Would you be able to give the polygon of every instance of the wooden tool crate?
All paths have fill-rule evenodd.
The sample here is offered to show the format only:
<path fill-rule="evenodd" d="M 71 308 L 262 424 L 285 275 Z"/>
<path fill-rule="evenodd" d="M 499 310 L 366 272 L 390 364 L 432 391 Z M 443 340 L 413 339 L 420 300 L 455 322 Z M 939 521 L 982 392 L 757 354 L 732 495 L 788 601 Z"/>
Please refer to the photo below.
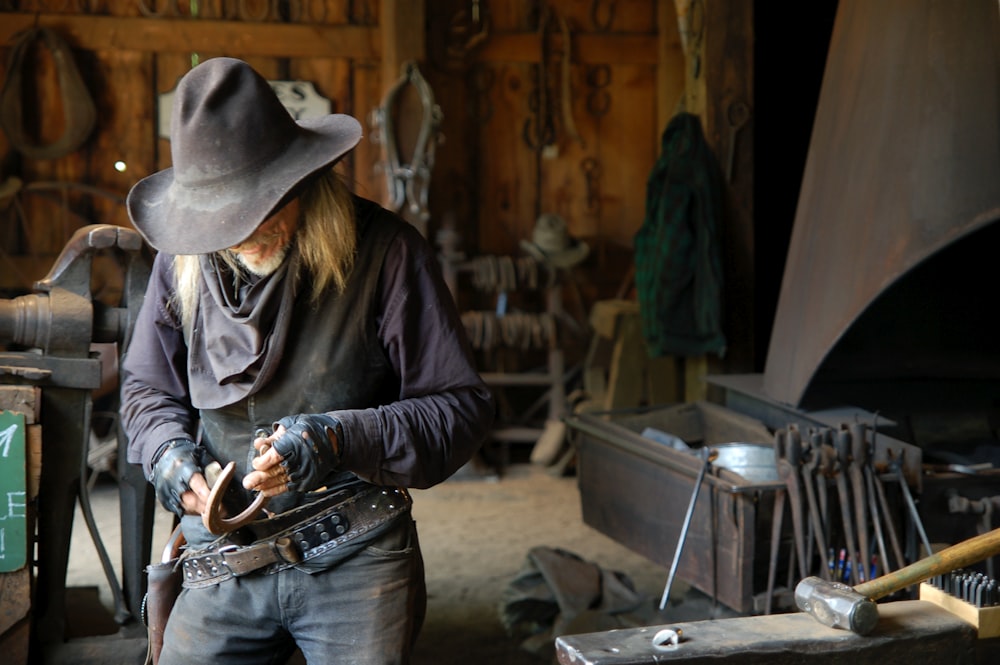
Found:
<path fill-rule="evenodd" d="M 739 443 L 760 452 L 761 445 L 773 449 L 773 435 L 761 422 L 709 402 L 693 402 L 620 417 L 580 414 L 567 418 L 567 424 L 578 436 L 578 479 L 584 522 L 612 539 L 670 569 L 695 481 L 703 463 L 697 455 L 676 449 L 641 433 L 648 428 L 678 437 L 694 448 Z M 749 614 L 755 611 L 754 596 L 766 591 L 774 489 L 783 486 L 774 474 L 772 450 L 763 451 L 772 468 L 743 468 L 744 475 L 723 467 L 720 460 L 712 464 L 699 494 L 677 571 L 677 577 L 736 611 Z M 786 561 L 780 569 L 788 570 Z"/>

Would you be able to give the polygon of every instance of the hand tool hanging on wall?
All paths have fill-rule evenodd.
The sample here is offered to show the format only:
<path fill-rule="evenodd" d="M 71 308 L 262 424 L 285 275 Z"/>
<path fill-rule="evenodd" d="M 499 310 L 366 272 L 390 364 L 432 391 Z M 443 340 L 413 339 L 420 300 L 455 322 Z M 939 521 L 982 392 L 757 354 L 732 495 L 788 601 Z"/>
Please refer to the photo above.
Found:
<path fill-rule="evenodd" d="M 852 493 L 854 501 L 855 521 L 858 531 L 858 542 L 860 550 L 856 557 L 856 565 L 859 582 L 868 579 L 867 567 L 872 553 L 869 547 L 869 525 L 866 488 L 863 469 L 867 463 L 868 454 L 863 425 L 854 423 L 847 431 L 851 442 L 850 448 L 849 473 L 851 479 Z"/>
<path fill-rule="evenodd" d="M 817 472 L 821 458 L 821 450 L 815 444 L 815 439 L 810 431 L 808 441 L 803 441 L 802 452 L 802 464 L 800 468 L 801 480 L 808 506 L 810 521 L 820 560 L 820 575 L 829 575 L 828 544 L 824 516 L 821 511 L 816 486 Z"/>
<path fill-rule="evenodd" d="M 600 5 L 605 4 L 600 0 L 592 0 L 590 11 L 590 17 L 591 23 L 595 31 L 604 33 L 609 32 L 614 20 L 616 5 L 616 0 L 609 0 L 606 4 L 609 6 L 603 11 Z"/>
<path fill-rule="evenodd" d="M 774 493 L 774 501 L 769 556 L 768 580 L 765 595 L 765 602 L 764 615 L 771 614 L 776 581 L 777 570 L 782 534 L 786 490 L 782 488 L 777 488 Z"/>
<path fill-rule="evenodd" d="M 799 609 L 810 614 L 824 625 L 845 629 L 863 635 L 870 633 L 878 623 L 878 609 L 875 601 L 911 585 L 979 562 L 1000 553 L 1000 528 L 990 532 L 959 543 L 917 561 L 899 570 L 857 585 L 852 588 L 811 577 L 802 580 L 795 588 L 795 602 Z"/>
<path fill-rule="evenodd" d="M 827 428 L 814 429 L 810 434 L 811 443 L 816 454 L 814 476 L 814 481 L 824 535 L 828 548 L 828 571 L 831 557 L 829 550 L 832 543 L 832 525 L 833 519 L 830 512 L 829 481 L 833 477 L 836 454 L 832 444 L 832 432 Z"/>
<path fill-rule="evenodd" d="M 381 105 L 371 112 L 372 141 L 382 145 L 384 160 L 376 167 L 381 169 L 385 177 L 388 199 L 387 206 L 395 212 L 406 212 L 405 216 L 426 236 L 426 224 L 430 216 L 427 204 L 430 180 L 435 158 L 435 147 L 440 140 L 441 108 L 435 103 L 433 92 L 414 61 L 407 61 L 402 68 L 402 75 L 386 94 Z M 403 162 L 401 140 L 396 127 L 396 118 L 400 111 L 404 92 L 410 86 L 417 92 L 422 113 L 419 128 L 409 155 L 409 162 Z"/>
<path fill-rule="evenodd" d="M 840 506 L 840 511 L 844 533 L 844 538 L 847 544 L 847 562 L 853 561 L 859 551 L 856 542 L 855 522 L 852 516 L 852 500 L 847 478 L 849 474 L 851 441 L 850 432 L 843 425 L 835 434 L 834 445 L 836 452 L 835 468 L 834 472 Z M 858 566 L 850 565 L 850 579 L 854 584 L 859 583 Z"/>
<path fill-rule="evenodd" d="M 570 139 L 584 146 L 584 142 L 575 125 L 570 77 L 572 38 L 568 23 L 548 5 L 541 14 L 538 31 L 541 44 L 541 60 L 534 68 L 535 88 L 529 93 L 528 106 L 532 117 L 526 119 L 522 132 L 525 143 L 534 150 L 556 150 L 558 141 L 556 116 L 557 110 L 561 118 L 562 129 Z M 561 37 L 562 50 L 558 67 L 554 63 L 554 51 L 550 34 L 557 29 Z"/>
<path fill-rule="evenodd" d="M 470 11 L 462 9 L 453 14 L 448 24 L 446 52 L 449 62 L 460 66 L 469 61 L 470 55 L 485 42 L 489 35 L 490 25 L 488 14 L 482 6 L 480 0 L 471 0 Z"/>
<path fill-rule="evenodd" d="M 794 544 L 800 577 L 807 577 L 809 562 L 806 553 L 802 495 L 799 466 L 801 462 L 802 441 L 798 427 L 793 424 L 788 426 L 786 430 L 779 430 L 775 437 L 775 452 L 778 475 L 786 484 L 787 496 L 791 510 Z"/>
<path fill-rule="evenodd" d="M 884 572 L 888 572 L 893 569 L 891 565 L 886 547 L 884 534 L 882 526 L 883 522 L 892 519 L 888 515 L 880 513 L 874 487 L 873 477 L 874 473 L 871 460 L 871 455 L 869 455 L 864 466 L 864 470 L 866 494 L 878 551 L 879 560 L 877 565 L 873 563 L 871 570 L 871 578 L 877 577 L 879 573 L 878 565 L 881 565 Z M 897 567 L 901 567 L 906 564 L 901 561 Z"/>
<path fill-rule="evenodd" d="M 56 32 L 47 28 L 38 27 L 27 30 L 17 35 L 11 48 L 6 74 L 6 80 L 0 93 L 0 122 L 12 146 L 30 159 L 58 159 L 78 149 L 87 139 L 95 127 L 97 115 L 94 102 L 84 83 L 69 47 Z M 32 77 L 26 75 L 26 58 L 35 42 L 48 48 L 56 68 L 61 96 L 64 121 L 63 133 L 58 139 L 47 144 L 38 142 L 30 136 L 24 125 L 25 117 L 39 117 L 39 110 L 24 109 L 24 82 Z"/>
<path fill-rule="evenodd" d="M 903 471 L 903 458 L 906 452 L 902 451 L 895 455 L 891 450 L 888 451 L 890 472 L 894 475 L 899 484 L 900 488 L 914 527 L 919 535 L 920 541 L 928 556 L 931 552 L 931 546 L 925 530 L 914 499 L 910 490 L 908 482 Z M 919 559 L 919 555 L 915 557 Z"/>
<path fill-rule="evenodd" d="M 888 536 L 894 558 L 894 566 L 890 566 L 889 560 L 885 559 L 884 566 L 887 571 L 893 568 L 903 568 L 906 564 L 906 560 L 896 529 L 896 525 L 885 492 L 884 484 L 880 475 L 875 471 L 874 466 L 870 465 L 871 482 L 874 488 L 884 531 Z M 874 429 L 873 431 L 873 447 L 874 445 Z"/>
<path fill-rule="evenodd" d="M 585 78 L 588 89 L 585 106 L 588 113 L 594 118 L 596 127 L 596 135 L 600 135 L 600 125 L 601 119 L 608 111 L 612 100 L 606 89 L 610 82 L 611 72 L 609 65 L 596 65 L 587 67 Z M 603 171 L 600 160 L 600 144 L 598 140 L 595 147 L 596 154 L 584 158 L 581 162 L 581 168 L 585 180 L 587 209 L 600 226 L 602 201 L 600 188 Z M 630 283 L 634 276 L 630 273 L 625 280 Z"/>

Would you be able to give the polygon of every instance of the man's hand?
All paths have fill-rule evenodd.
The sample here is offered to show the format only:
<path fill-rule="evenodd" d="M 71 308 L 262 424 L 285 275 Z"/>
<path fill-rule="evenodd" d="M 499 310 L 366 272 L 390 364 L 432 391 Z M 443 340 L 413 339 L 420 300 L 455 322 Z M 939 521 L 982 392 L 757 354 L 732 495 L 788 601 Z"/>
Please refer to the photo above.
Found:
<path fill-rule="evenodd" d="M 209 489 L 200 463 L 197 445 L 192 440 L 178 439 L 167 443 L 154 464 L 150 480 L 154 486 L 159 501 L 168 510 L 180 517 L 186 514 L 201 514 L 206 505 L 209 494 Z"/>
<path fill-rule="evenodd" d="M 271 435 L 254 438 L 253 445 L 259 455 L 251 461 L 255 470 L 244 477 L 243 484 L 246 489 L 260 492 L 267 497 L 272 497 L 286 492 L 289 479 L 286 469 L 281 463 L 283 459 L 273 448 L 273 443 L 285 433 L 285 428 L 279 425 Z"/>
<path fill-rule="evenodd" d="M 326 478 L 339 465 L 339 424 L 336 419 L 324 414 L 302 414 L 283 418 L 276 423 L 274 433 L 267 437 L 255 439 L 254 445 L 260 454 L 252 461 L 255 471 L 245 476 L 243 482 L 245 488 L 262 492 L 265 496 L 272 497 L 287 491 L 307 492 L 322 486 Z"/>

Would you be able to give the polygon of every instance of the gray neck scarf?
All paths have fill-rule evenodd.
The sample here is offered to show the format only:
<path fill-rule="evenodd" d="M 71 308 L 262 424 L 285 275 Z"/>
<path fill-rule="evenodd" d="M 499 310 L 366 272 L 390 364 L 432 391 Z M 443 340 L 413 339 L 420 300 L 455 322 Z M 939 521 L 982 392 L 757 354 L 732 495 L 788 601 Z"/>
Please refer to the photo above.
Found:
<path fill-rule="evenodd" d="M 192 404 L 199 409 L 219 408 L 236 402 L 256 392 L 272 377 L 280 361 L 288 331 L 295 294 L 299 261 L 294 246 L 281 267 L 269 276 L 249 280 L 237 275 L 214 254 L 200 256 L 201 275 L 199 297 L 194 328 L 188 341 L 189 377 Z"/>

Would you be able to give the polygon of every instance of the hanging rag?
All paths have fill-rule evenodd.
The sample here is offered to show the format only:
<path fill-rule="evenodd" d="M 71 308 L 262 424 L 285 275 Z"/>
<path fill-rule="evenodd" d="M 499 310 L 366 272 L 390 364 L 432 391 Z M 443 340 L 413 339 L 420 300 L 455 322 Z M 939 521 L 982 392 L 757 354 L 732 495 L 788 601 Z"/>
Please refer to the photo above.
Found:
<path fill-rule="evenodd" d="M 721 173 L 716 159 L 704 138 L 699 119 L 690 113 L 679 113 L 668 124 L 661 138 L 661 154 L 648 178 L 644 223 L 635 236 L 635 278 L 643 333 L 650 357 L 675 356 L 689 357 L 713 353 L 724 355 L 726 343 L 722 328 L 722 294 L 721 221 L 723 216 Z"/>
<path fill-rule="evenodd" d="M 81 146 L 93 130 L 96 123 L 96 107 L 80 75 L 69 47 L 55 32 L 47 28 L 38 27 L 23 31 L 14 37 L 7 68 L 6 80 L 0 94 L 0 123 L 14 148 L 31 159 L 56 159 L 71 153 Z M 25 60 L 32 44 L 37 41 L 50 50 L 56 68 L 63 106 L 65 124 L 63 134 L 56 140 L 47 144 L 35 142 L 24 128 L 25 113 L 23 95 L 23 86 L 25 75 Z"/>

